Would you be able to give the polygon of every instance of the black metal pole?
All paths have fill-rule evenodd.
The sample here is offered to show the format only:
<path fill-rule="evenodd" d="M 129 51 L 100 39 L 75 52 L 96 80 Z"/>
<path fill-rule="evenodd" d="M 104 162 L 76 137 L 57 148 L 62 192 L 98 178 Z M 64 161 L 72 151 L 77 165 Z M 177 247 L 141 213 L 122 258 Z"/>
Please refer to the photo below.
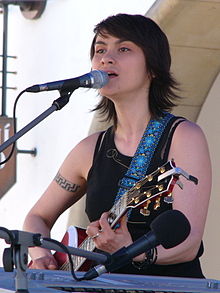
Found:
<path fill-rule="evenodd" d="M 6 149 L 6 148 L 14 143 L 22 136 L 37 125 L 55 111 L 62 109 L 69 101 L 69 98 L 72 93 L 72 92 L 68 93 L 63 93 L 59 98 L 54 101 L 53 102 L 53 103 L 47 110 L 42 113 L 29 123 L 20 130 L 17 132 L 2 144 L 0 146 L 0 153 Z M 2 163 L 1 161 L 0 164 Z"/>

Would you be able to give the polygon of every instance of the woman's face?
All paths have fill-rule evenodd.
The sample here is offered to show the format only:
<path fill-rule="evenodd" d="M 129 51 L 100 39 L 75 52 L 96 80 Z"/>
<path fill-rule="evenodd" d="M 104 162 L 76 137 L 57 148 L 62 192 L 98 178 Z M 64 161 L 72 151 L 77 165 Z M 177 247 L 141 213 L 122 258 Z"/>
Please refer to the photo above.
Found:
<path fill-rule="evenodd" d="M 94 55 L 92 59 L 92 70 L 102 70 L 108 73 L 109 77 L 109 83 L 99 90 L 100 95 L 110 98 L 117 98 L 130 95 L 134 96 L 142 93 L 146 95 L 150 82 L 149 76 L 147 72 L 145 58 L 144 54 L 141 48 L 134 43 L 130 41 L 117 38 L 108 34 L 103 35 L 98 35 L 94 46 Z"/>

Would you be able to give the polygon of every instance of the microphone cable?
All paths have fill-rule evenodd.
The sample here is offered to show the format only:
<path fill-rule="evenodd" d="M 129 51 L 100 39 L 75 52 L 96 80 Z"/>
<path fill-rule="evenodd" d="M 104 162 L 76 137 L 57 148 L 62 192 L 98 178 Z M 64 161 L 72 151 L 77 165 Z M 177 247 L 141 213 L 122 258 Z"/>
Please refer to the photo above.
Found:
<path fill-rule="evenodd" d="M 14 103 L 13 110 L 13 135 L 15 134 L 17 130 L 15 129 L 17 129 L 16 122 L 16 108 L 18 101 L 21 96 L 25 91 L 24 89 L 22 92 L 20 92 L 16 99 Z M 16 142 L 15 141 L 12 145 L 11 150 L 9 154 L 6 158 L 5 160 L 0 162 L 0 165 L 2 165 L 9 161 L 13 154 L 15 149 Z"/>
<path fill-rule="evenodd" d="M 60 90 L 60 97 L 57 99 L 53 101 L 52 106 L 53 104 L 56 108 L 56 110 L 59 110 L 63 108 L 69 100 L 69 97 L 72 95 L 73 91 L 68 91 Z M 16 117 L 16 112 L 17 104 L 22 94 L 26 92 L 26 88 L 25 90 L 21 91 L 17 97 L 14 103 L 13 108 L 13 134 L 14 136 L 17 132 Z M 11 150 L 9 154 L 4 161 L 0 161 L 0 166 L 4 164 L 10 160 L 15 150 L 16 142 L 16 141 L 12 143 Z"/>
<path fill-rule="evenodd" d="M 43 240 L 53 243 L 59 246 L 64 252 L 65 253 L 67 254 L 70 266 L 70 271 L 73 278 L 77 281 L 81 281 L 81 278 L 76 277 L 75 271 L 74 270 L 74 266 L 72 258 L 68 248 L 62 243 L 54 239 L 48 238 L 43 238 Z"/>

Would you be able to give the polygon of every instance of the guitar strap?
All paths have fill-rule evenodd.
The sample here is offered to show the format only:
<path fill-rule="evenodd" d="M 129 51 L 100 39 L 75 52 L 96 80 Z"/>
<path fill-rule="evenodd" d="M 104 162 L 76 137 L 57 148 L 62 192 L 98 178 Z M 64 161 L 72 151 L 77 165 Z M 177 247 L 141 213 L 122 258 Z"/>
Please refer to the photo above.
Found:
<path fill-rule="evenodd" d="M 123 194 L 135 185 L 135 183 L 143 178 L 147 172 L 149 166 L 152 158 L 157 146 L 163 132 L 167 124 L 173 116 L 173 115 L 169 113 L 164 113 L 166 114 L 158 119 L 151 119 L 147 126 L 147 127 L 140 142 L 133 158 L 127 171 L 122 179 L 119 184 L 119 189 L 115 199 L 115 202 L 119 200 Z"/>

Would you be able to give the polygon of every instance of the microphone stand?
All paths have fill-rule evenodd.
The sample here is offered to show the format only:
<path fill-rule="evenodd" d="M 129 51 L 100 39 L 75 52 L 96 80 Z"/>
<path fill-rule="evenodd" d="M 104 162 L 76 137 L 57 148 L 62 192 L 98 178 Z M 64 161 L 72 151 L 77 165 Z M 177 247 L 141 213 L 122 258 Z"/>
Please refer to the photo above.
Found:
<path fill-rule="evenodd" d="M 20 232 L 21 233 L 16 233 L 17 244 L 12 246 L 14 248 L 5 249 L 3 258 L 6 262 L 9 267 L 5 270 L 13 271 L 13 263 L 15 264 L 17 269 L 16 278 L 15 282 L 16 292 L 28 292 L 27 277 L 26 273 L 28 257 L 28 246 L 34 246 L 32 241 L 26 238 L 22 240 L 20 235 L 24 236 L 24 234 Z M 22 136 L 38 124 L 55 111 L 63 108 L 69 101 L 70 95 L 71 97 L 72 92 L 60 92 L 60 97 L 53 101 L 52 105 L 45 111 L 41 114 L 19 131 L 3 143 L 0 147 L 0 153 L 6 149 L 9 146 L 18 140 Z M 26 240 L 29 245 L 21 245 L 22 242 L 23 244 Z M 0 238 L 6 239 L 4 234 L 2 238 L 0 233 Z M 7 261 L 8 257 L 11 257 L 11 261 Z"/>
<path fill-rule="evenodd" d="M 35 234 L 23 231 L 19 231 L 15 230 L 11 231 L 4 228 L 0 226 L 0 238 L 6 239 L 6 243 L 11 243 L 11 247 L 5 249 L 3 256 L 4 267 L 6 271 L 13 271 L 14 264 L 17 270 L 15 277 L 15 284 L 16 292 L 28 293 L 28 286 L 27 275 L 26 271 L 28 262 L 28 247 L 40 246 L 47 249 L 65 252 L 60 246 L 43 239 L 40 234 Z M 16 141 L 22 136 L 38 124 L 55 111 L 63 108 L 69 101 L 69 99 L 73 91 L 69 92 L 65 91 L 60 91 L 60 97 L 53 101 L 52 105 L 45 111 L 3 143 L 0 147 L 0 153 Z M 107 256 L 97 253 L 86 251 L 71 247 L 67 246 L 66 247 L 71 254 L 87 258 L 91 260 L 94 260 L 99 263 L 105 263 L 107 259 Z"/>
<path fill-rule="evenodd" d="M 7 140 L 1 145 L 0 146 L 0 153 L 5 150 L 5 149 L 16 141 L 22 136 L 26 133 L 33 128 L 47 117 L 55 111 L 60 110 L 69 102 L 69 99 L 73 91 L 72 92 L 60 91 L 60 96 L 58 99 L 54 100 L 51 106 L 45 111 L 28 124 L 19 131 L 14 134 L 14 135 Z"/>
<path fill-rule="evenodd" d="M 6 272 L 12 272 L 15 265 L 16 270 L 15 279 L 15 285 L 16 293 L 21 293 L 19 292 L 28 293 L 28 288 L 27 271 L 28 257 L 28 247 L 39 246 L 50 250 L 54 250 L 62 252 L 66 252 L 61 246 L 48 240 L 44 240 L 41 236 L 41 234 L 36 234 L 28 232 L 16 230 L 9 230 L 3 227 L 0 227 L 0 238 L 5 239 L 6 243 L 10 243 L 12 247 L 4 249 L 3 258 L 3 262 L 4 268 Z M 88 251 L 81 249 L 68 246 L 64 246 L 69 250 L 69 253 L 78 256 L 90 259 L 98 263 L 103 264 L 107 261 L 107 255 L 102 254 Z"/>

